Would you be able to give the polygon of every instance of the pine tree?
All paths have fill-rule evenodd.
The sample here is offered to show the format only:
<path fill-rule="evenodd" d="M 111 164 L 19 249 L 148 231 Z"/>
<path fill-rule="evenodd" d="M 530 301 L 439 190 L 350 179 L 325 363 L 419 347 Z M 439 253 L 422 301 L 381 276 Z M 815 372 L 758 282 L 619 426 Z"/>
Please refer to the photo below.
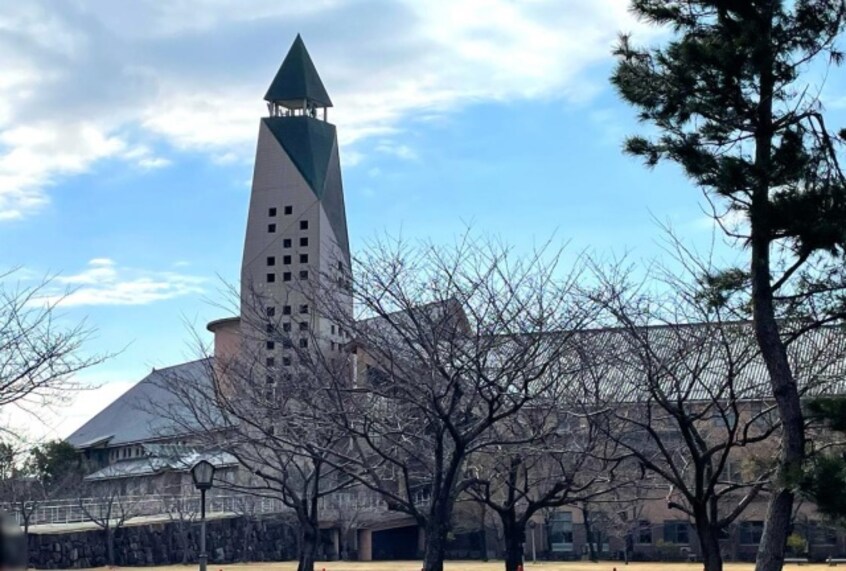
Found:
<path fill-rule="evenodd" d="M 826 125 L 819 85 L 810 85 L 809 74 L 838 67 L 844 59 L 836 44 L 846 20 L 846 1 L 838 0 L 632 0 L 632 10 L 645 21 L 669 29 L 674 36 L 663 46 L 649 50 L 635 46 L 623 35 L 615 52 L 618 63 L 611 80 L 623 98 L 638 109 L 640 120 L 657 129 L 655 137 L 633 136 L 626 141 L 626 151 L 643 159 L 650 168 L 664 160 L 677 162 L 707 197 L 723 230 L 743 246 L 749 264 L 702 278 L 717 303 L 723 303 L 739 313 L 748 312 L 767 368 L 784 433 L 779 468 L 757 557 L 756 571 L 778 571 L 782 566 L 795 492 L 806 455 L 804 422 L 799 389 L 787 358 L 787 345 L 805 330 L 845 319 L 846 313 L 844 254 L 846 247 L 846 180 L 841 164 L 846 131 L 835 132 Z M 725 213 L 741 214 L 745 223 L 734 226 L 727 224 Z"/>

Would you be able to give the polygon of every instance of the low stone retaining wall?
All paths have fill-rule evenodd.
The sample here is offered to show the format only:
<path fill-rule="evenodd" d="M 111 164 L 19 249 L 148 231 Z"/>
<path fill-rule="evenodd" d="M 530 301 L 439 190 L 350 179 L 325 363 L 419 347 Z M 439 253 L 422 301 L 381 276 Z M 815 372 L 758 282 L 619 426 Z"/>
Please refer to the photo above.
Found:
<path fill-rule="evenodd" d="M 254 519 L 243 517 L 209 520 L 207 526 L 207 542 L 210 563 L 227 563 L 239 561 L 278 561 L 296 559 L 297 529 L 288 520 L 276 518 Z M 197 560 L 200 526 L 198 522 L 168 522 L 124 527 L 115 531 L 114 542 L 115 563 L 119 566 L 140 566 L 176 564 L 186 561 L 193 562 Z M 30 566 L 42 569 L 58 569 L 99 567 L 107 565 L 106 533 L 100 529 L 67 533 L 29 534 L 28 541 Z"/>

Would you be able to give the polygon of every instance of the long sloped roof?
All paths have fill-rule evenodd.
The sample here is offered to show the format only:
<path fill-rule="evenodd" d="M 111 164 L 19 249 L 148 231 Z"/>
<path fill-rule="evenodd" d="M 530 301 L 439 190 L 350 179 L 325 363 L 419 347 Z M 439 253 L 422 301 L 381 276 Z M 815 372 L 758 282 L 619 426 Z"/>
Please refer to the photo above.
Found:
<path fill-rule="evenodd" d="M 270 86 L 265 96 L 265 101 L 276 102 L 300 102 L 307 100 L 323 107 L 331 107 L 332 103 L 300 35 L 298 34 Z"/>
<path fill-rule="evenodd" d="M 155 411 L 181 406 L 176 396 L 168 390 L 164 381 L 189 378 L 211 382 L 210 362 L 207 358 L 153 371 L 72 434 L 67 440 L 72 445 L 78 448 L 85 448 L 100 444 L 113 446 L 148 441 L 167 435 L 178 434 L 172 422 Z"/>
<path fill-rule="evenodd" d="M 771 399 L 772 395 L 767 368 L 756 343 L 752 324 L 747 321 L 720 325 L 698 324 L 649 327 L 633 329 L 604 329 L 580 332 L 575 335 L 567 359 L 574 375 L 580 376 L 582 388 L 590 387 L 594 395 L 607 402 L 641 402 L 650 398 L 650 389 L 657 390 L 670 398 L 684 395 L 684 400 L 706 400 L 729 397 L 729 390 L 739 399 Z M 846 395 L 846 329 L 839 327 L 826 327 L 805 333 L 788 346 L 788 354 L 800 393 L 805 396 L 824 395 Z"/>

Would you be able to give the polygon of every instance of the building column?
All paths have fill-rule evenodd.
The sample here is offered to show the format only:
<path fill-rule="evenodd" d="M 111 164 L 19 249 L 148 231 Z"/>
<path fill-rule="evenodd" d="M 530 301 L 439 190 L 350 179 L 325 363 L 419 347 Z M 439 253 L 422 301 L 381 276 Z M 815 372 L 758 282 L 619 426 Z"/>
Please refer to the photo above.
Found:
<path fill-rule="evenodd" d="M 372 530 L 366 529 L 360 529 L 358 532 L 358 559 L 361 561 L 372 561 Z"/>
<path fill-rule="evenodd" d="M 340 545 L 340 540 L 341 528 L 333 528 L 331 531 L 332 540 L 334 548 L 335 554 L 335 560 L 341 560 Z"/>

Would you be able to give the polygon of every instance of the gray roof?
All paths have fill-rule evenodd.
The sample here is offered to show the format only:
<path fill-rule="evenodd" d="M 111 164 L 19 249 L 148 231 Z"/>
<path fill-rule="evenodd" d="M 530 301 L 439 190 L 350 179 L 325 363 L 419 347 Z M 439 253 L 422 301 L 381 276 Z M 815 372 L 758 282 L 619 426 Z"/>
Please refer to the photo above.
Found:
<path fill-rule="evenodd" d="M 197 450 L 187 449 L 180 453 L 159 455 L 153 454 L 146 457 L 123 460 L 107 466 L 85 477 L 86 481 L 91 481 L 144 476 L 167 472 L 188 472 L 199 460 L 205 460 L 211 463 L 217 468 L 229 467 L 238 465 L 237 459 L 229 453 L 224 452 L 206 453 Z"/>
<path fill-rule="evenodd" d="M 582 331 L 574 335 L 566 357 L 572 371 L 568 378 L 585 379 L 592 392 L 602 400 L 612 402 L 642 402 L 650 399 L 648 388 L 657 389 L 671 398 L 684 394 L 684 400 L 697 401 L 728 397 L 729 390 L 740 400 L 767 400 L 772 398 L 768 372 L 755 339 L 751 322 L 735 322 L 721 325 L 713 324 L 665 325 L 625 329 L 614 328 Z M 846 329 L 839 327 L 827 327 L 807 332 L 788 346 L 788 354 L 800 393 L 804 396 L 846 394 Z"/>
<path fill-rule="evenodd" d="M 67 442 L 80 449 L 102 444 L 113 446 L 141 442 L 178 434 L 172 423 L 155 412 L 155 408 L 180 406 L 178 398 L 167 389 L 163 381 L 188 378 L 207 379 L 211 383 L 210 359 L 203 359 L 177 365 L 152 372 L 68 437 Z"/>
<path fill-rule="evenodd" d="M 288 103 L 298 108 L 302 106 L 302 101 L 307 100 L 323 107 L 331 107 L 332 103 L 320 78 L 302 39 L 298 34 L 269 88 L 264 99 L 271 102 Z"/>

